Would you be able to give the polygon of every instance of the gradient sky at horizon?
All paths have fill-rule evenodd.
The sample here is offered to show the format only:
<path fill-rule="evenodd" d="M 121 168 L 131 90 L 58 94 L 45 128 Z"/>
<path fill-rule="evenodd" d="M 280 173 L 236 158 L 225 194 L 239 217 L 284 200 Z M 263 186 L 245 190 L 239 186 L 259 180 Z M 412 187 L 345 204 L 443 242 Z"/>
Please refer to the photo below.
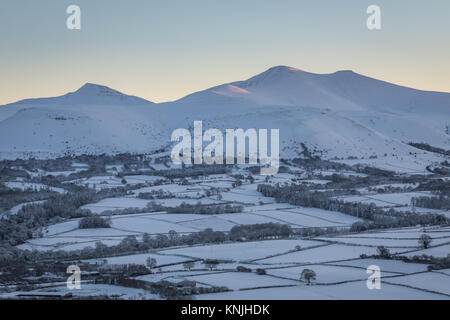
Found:
<path fill-rule="evenodd" d="M 417 0 L 369 0 L 316 1 L 288 0 L 271 1 L 261 0 L 135 0 L 125 1 L 87 0 L 1 0 L 0 8 L 0 105 L 26 98 L 54 96 L 74 91 L 86 82 L 97 83 L 156 102 L 171 101 L 190 93 L 228 82 L 246 79 L 276 65 L 287 65 L 315 73 L 330 73 L 344 69 L 405 86 L 426 90 L 450 92 L 450 0 L 423 1 Z M 382 31 L 369 31 L 366 27 L 366 8 L 372 4 L 380 5 L 382 12 Z M 82 29 L 70 31 L 66 27 L 66 9 L 71 3 L 81 6 Z"/>

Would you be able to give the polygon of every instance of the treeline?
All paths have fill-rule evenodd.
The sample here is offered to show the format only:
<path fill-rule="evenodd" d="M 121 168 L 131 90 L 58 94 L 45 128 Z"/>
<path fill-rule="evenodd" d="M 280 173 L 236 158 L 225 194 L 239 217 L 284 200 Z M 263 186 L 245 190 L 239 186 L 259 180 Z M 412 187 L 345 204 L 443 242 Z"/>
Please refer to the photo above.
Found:
<path fill-rule="evenodd" d="M 425 196 L 421 197 L 415 197 L 411 199 L 411 204 L 414 206 L 432 209 L 436 209 L 449 210 L 450 208 L 450 198 L 441 194 L 442 195 L 440 195 L 436 197 L 429 197 Z"/>
<path fill-rule="evenodd" d="M 383 215 L 377 216 L 373 221 L 369 221 L 357 222 L 353 223 L 350 230 L 352 232 L 359 232 L 374 229 L 397 228 L 407 227 L 421 225 L 421 226 L 440 225 L 445 225 L 449 223 L 449 219 L 441 214 L 434 214 L 430 213 L 424 214 L 420 214 L 407 211 L 398 213 L 391 209 L 389 212 L 393 215 Z"/>
<path fill-rule="evenodd" d="M 215 174 L 224 174 L 229 173 L 231 169 L 227 166 L 211 165 L 194 165 L 196 166 L 182 168 L 178 169 L 158 170 L 148 170 L 128 171 L 124 171 L 120 173 L 121 176 L 126 175 L 130 176 L 133 175 L 144 175 L 161 176 L 170 179 L 193 177 L 205 176 Z"/>
<path fill-rule="evenodd" d="M 13 207 L 22 203 L 45 200 L 52 196 L 57 195 L 57 192 L 49 190 L 48 188 L 44 188 L 40 190 L 29 189 L 21 190 L 8 188 L 4 185 L 0 184 L 0 212 L 9 210 Z"/>
<path fill-rule="evenodd" d="M 450 267 L 450 254 L 445 257 L 435 257 L 430 255 L 422 254 L 424 255 L 404 256 L 391 254 L 384 254 L 370 255 L 362 254 L 359 258 L 366 259 L 370 258 L 379 259 L 397 260 L 409 263 L 416 263 L 429 264 L 428 271 L 436 270 L 449 269 Z"/>
<path fill-rule="evenodd" d="M 120 274 L 120 275 L 125 277 L 132 276 L 137 276 L 146 274 L 151 273 L 151 270 L 144 265 L 140 264 L 130 263 L 126 264 L 107 264 L 100 266 L 99 271 L 102 274 Z"/>
<path fill-rule="evenodd" d="M 4 160 L 0 161 L 0 167 L 22 167 L 31 171 L 38 169 L 49 171 L 65 171 L 71 168 L 73 162 L 84 163 L 97 167 L 108 165 L 117 164 L 117 163 L 134 165 L 145 164 L 147 156 L 143 155 L 126 153 L 120 154 L 98 154 L 100 155 L 89 154 L 73 156 L 66 156 L 53 159 L 36 159 L 34 158 L 26 159 Z"/>
<path fill-rule="evenodd" d="M 288 237 L 293 233 L 292 228 L 288 225 L 276 223 L 263 223 L 265 224 L 246 225 L 242 225 L 234 226 L 230 231 L 229 236 L 230 240 L 234 241 L 251 240 L 260 240 L 265 239 L 269 237 Z"/>
<path fill-rule="evenodd" d="M 93 215 L 92 216 L 88 216 L 81 219 L 80 218 L 79 225 L 79 229 L 104 228 L 110 228 L 110 223 L 111 223 L 110 219 L 100 217 L 102 216 Z"/>
<path fill-rule="evenodd" d="M 1 163 L 6 166 L 10 166 L 21 167 L 29 171 L 43 170 L 46 171 L 65 171 L 72 170 L 72 159 L 69 157 L 63 157 L 55 159 L 23 159 L 9 160 L 11 161 L 6 160 Z"/>
<path fill-rule="evenodd" d="M 414 143 L 412 142 L 408 144 L 416 148 L 427 151 L 435 153 L 444 154 L 442 155 L 450 156 L 450 150 L 446 150 L 442 148 L 432 146 L 428 144 L 424 143 Z"/>
<path fill-rule="evenodd" d="M 157 282 L 150 282 L 136 279 L 132 279 L 121 276 L 114 280 L 117 285 L 147 290 L 154 294 L 158 294 L 162 297 L 170 300 L 175 299 L 181 299 L 186 300 L 191 297 L 188 296 L 202 294 L 224 292 L 229 291 L 228 287 L 220 286 L 213 286 L 207 287 L 203 286 L 197 287 L 195 281 L 186 280 L 176 283 L 170 282 L 165 280 L 161 280 Z M 111 279 L 105 279 L 106 281 L 96 280 L 96 283 L 101 283 L 110 284 Z"/>
<path fill-rule="evenodd" d="M 449 182 L 443 179 L 432 179 L 432 180 L 420 183 L 415 190 L 420 191 L 437 191 L 445 194 L 450 195 L 450 184 Z"/>
<path fill-rule="evenodd" d="M 387 212 L 373 204 L 368 204 L 357 202 L 347 202 L 329 197 L 326 192 L 315 192 L 305 191 L 296 185 L 283 186 L 275 185 L 259 184 L 257 190 L 267 197 L 271 197 L 275 198 L 277 202 L 285 202 L 294 205 L 317 208 L 332 211 L 336 211 L 367 220 L 367 221 L 355 223 L 351 228 L 355 231 L 361 231 L 370 229 L 400 227 L 419 225 L 440 225 L 449 223 L 449 221 L 444 215 L 432 214 L 419 214 L 412 212 L 397 212 L 392 209 Z"/>
<path fill-rule="evenodd" d="M 7 241 L 13 245 L 21 244 L 32 237 L 33 231 L 52 223 L 56 223 L 65 219 L 78 218 L 90 215 L 90 210 L 82 210 L 80 207 L 87 204 L 97 202 L 105 198 L 112 197 L 117 197 L 125 195 L 127 191 L 121 187 L 116 189 L 104 189 L 99 192 L 89 189 L 74 193 L 60 194 L 53 195 L 46 201 L 42 203 L 31 204 L 23 206 L 16 214 L 0 220 L 0 241 Z"/>
<path fill-rule="evenodd" d="M 175 198 L 175 195 L 172 193 L 161 189 L 159 190 L 154 190 L 150 192 L 140 192 L 137 197 L 141 199 L 149 200 L 160 199 L 166 199 Z"/>
<path fill-rule="evenodd" d="M 229 241 L 260 240 L 277 237 L 282 238 L 289 237 L 293 232 L 290 226 L 276 223 L 261 224 L 242 226 L 235 226 L 229 233 L 207 229 L 202 231 L 189 234 L 179 234 L 174 231 L 170 231 L 167 235 L 163 234 L 159 234 L 153 237 L 148 234 L 142 235 L 142 240 L 138 240 L 136 236 L 126 236 L 119 244 L 112 246 L 107 246 L 101 242 L 97 242 L 94 248 L 89 247 L 79 250 L 70 251 L 58 250 L 40 251 L 20 250 L 10 245 L 4 243 L 0 248 L 0 266 L 8 266 L 12 264 L 29 263 L 33 263 L 44 260 L 55 261 L 93 259 L 142 252 L 147 252 L 147 250 L 165 248 L 175 246 L 189 246 L 199 244 L 217 244 Z"/>
<path fill-rule="evenodd" d="M 160 204 L 155 201 L 151 201 L 143 208 L 138 208 L 132 207 L 120 209 L 108 210 L 102 212 L 102 215 L 117 215 L 134 214 L 165 211 L 169 213 L 179 213 L 181 214 L 186 213 L 209 214 L 236 213 L 242 212 L 244 208 L 240 205 L 220 204 L 201 204 L 201 202 L 194 205 L 190 205 L 185 203 L 175 207 L 168 207 Z"/>
<path fill-rule="evenodd" d="M 14 168 L 8 167 L 4 167 L 0 165 L 0 181 L 5 181 L 14 180 L 17 178 L 23 178 L 28 179 L 31 177 L 30 176 L 25 170 L 21 169 Z"/>
<path fill-rule="evenodd" d="M 319 170 L 335 170 L 337 171 L 350 170 L 354 169 L 352 167 L 344 163 L 341 163 L 328 160 L 316 159 L 312 159 L 310 158 L 308 159 L 297 158 L 292 160 L 293 163 L 300 167 L 304 168 L 308 171 Z"/>
<path fill-rule="evenodd" d="M 203 214 L 216 214 L 235 213 L 239 213 L 243 211 L 243 205 L 217 204 L 201 204 L 200 202 L 194 205 L 183 202 L 179 206 L 173 207 L 166 207 L 167 213 L 180 213 Z"/>

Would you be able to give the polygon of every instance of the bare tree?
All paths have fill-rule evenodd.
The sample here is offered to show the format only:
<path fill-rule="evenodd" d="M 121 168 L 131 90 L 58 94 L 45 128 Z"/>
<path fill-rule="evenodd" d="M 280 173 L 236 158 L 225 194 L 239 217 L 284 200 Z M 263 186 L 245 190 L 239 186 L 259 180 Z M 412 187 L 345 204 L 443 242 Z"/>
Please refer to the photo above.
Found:
<path fill-rule="evenodd" d="M 304 269 L 301 274 L 300 280 L 302 280 L 306 281 L 307 285 L 310 285 L 312 280 L 316 280 L 316 274 L 313 270 L 309 269 Z"/>
<path fill-rule="evenodd" d="M 422 234 L 418 241 L 419 242 L 419 246 L 425 249 L 429 248 L 430 245 L 432 241 L 432 239 L 429 235 L 425 234 Z"/>
<path fill-rule="evenodd" d="M 205 266 L 211 270 L 215 269 L 219 263 L 219 261 L 215 260 L 205 260 L 203 263 Z"/>
<path fill-rule="evenodd" d="M 391 255 L 390 251 L 384 246 L 378 246 L 377 249 L 378 254 L 382 257 L 385 258 L 389 258 Z"/>
<path fill-rule="evenodd" d="M 157 264 L 157 260 L 155 258 L 149 257 L 146 260 L 146 264 L 150 269 L 154 268 Z"/>
<path fill-rule="evenodd" d="M 188 270 L 190 271 L 194 266 L 195 265 L 193 261 L 186 261 L 188 262 L 184 262 L 183 265 L 184 269 Z"/>

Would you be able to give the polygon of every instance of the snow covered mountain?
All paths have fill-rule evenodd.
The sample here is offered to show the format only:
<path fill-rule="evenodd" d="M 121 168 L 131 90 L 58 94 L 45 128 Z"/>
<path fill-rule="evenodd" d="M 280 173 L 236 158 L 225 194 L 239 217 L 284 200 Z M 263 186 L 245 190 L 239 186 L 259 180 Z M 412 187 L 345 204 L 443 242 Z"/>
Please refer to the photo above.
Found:
<path fill-rule="evenodd" d="M 322 156 L 335 157 L 347 157 L 351 156 L 364 157 L 417 153 L 417 149 L 412 148 L 406 143 L 418 141 L 448 149 L 450 145 L 450 136 L 444 131 L 450 120 L 450 93 L 445 93 L 421 91 L 392 84 L 363 76 L 350 71 L 341 71 L 330 74 L 315 74 L 284 66 L 277 66 L 270 69 L 245 81 L 240 81 L 222 85 L 189 95 L 167 106 L 176 110 L 177 118 L 187 119 L 189 123 L 195 120 L 209 120 L 211 127 L 224 128 L 280 128 L 281 147 L 286 155 L 295 156 L 299 151 L 299 144 L 303 143 L 311 149 L 326 151 Z"/>
<path fill-rule="evenodd" d="M 174 102 L 155 104 L 140 98 L 126 95 L 106 87 L 88 83 L 74 92 L 56 98 L 29 99 L 0 107 L 0 157 L 9 158 L 19 156 L 52 156 L 70 153 L 148 152 L 169 144 L 171 131 L 176 128 L 190 128 L 195 120 L 203 120 L 204 128 L 213 127 L 221 129 L 232 128 L 280 128 L 280 146 L 283 156 L 297 156 L 303 150 L 302 143 L 312 150 L 321 151 L 324 157 L 344 157 L 355 156 L 364 158 L 387 155 L 406 155 L 419 151 L 406 144 L 410 142 L 425 142 L 438 147 L 450 149 L 450 137 L 445 131 L 446 125 L 450 125 L 450 93 L 428 92 L 399 86 L 360 75 L 351 71 L 341 71 L 330 74 L 315 74 L 284 66 L 277 66 L 245 81 L 229 83 L 191 94 Z"/>
<path fill-rule="evenodd" d="M 190 100 L 206 94 L 237 98 L 263 105 L 295 106 L 310 107 L 335 111 L 381 111 L 390 113 L 403 112 L 435 113 L 442 112 L 449 112 L 449 94 L 416 90 L 388 83 L 360 75 L 351 71 L 340 71 L 330 74 L 316 74 L 285 66 L 276 66 L 245 81 L 239 81 L 215 87 L 199 93 L 195 93 L 180 100 Z"/>
<path fill-rule="evenodd" d="M 87 83 L 74 92 L 69 93 L 59 97 L 21 100 L 17 104 L 95 104 L 127 105 L 143 104 L 153 103 L 138 97 L 127 95 L 112 89 L 105 86 L 89 83 Z"/>
<path fill-rule="evenodd" d="M 156 111 L 154 103 L 140 98 L 123 94 L 107 87 L 88 83 L 76 91 L 59 97 L 22 100 L 18 102 L 0 107 L 0 155 L 7 158 L 24 157 L 53 157 L 68 154 L 81 154 L 131 152 L 146 152 L 159 146 L 158 140 L 163 140 L 167 135 Z"/>

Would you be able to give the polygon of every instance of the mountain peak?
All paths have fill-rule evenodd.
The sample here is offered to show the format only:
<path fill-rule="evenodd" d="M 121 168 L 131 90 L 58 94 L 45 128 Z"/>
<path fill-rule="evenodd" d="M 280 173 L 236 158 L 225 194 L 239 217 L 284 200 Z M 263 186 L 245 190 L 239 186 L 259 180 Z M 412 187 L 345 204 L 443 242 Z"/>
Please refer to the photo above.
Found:
<path fill-rule="evenodd" d="M 280 66 L 275 66 L 270 68 L 263 72 L 255 76 L 258 77 L 271 77 L 287 75 L 293 75 L 306 73 L 308 73 L 300 69 L 288 66 L 282 65 L 278 65 Z"/>
<path fill-rule="evenodd" d="M 97 103 L 121 103 L 119 104 L 126 103 L 150 103 L 150 101 L 137 97 L 124 94 L 118 91 L 106 86 L 88 82 L 74 92 L 67 94 L 66 97 L 74 102 L 85 103 L 90 103 L 88 104 Z"/>
<path fill-rule="evenodd" d="M 81 95 L 98 95 L 117 96 L 123 96 L 123 94 L 118 91 L 117 91 L 106 86 L 101 85 L 87 82 L 84 85 L 74 92 L 74 94 Z"/>
<path fill-rule="evenodd" d="M 264 72 L 262 73 L 269 72 L 281 72 L 292 71 L 303 72 L 303 70 L 296 68 L 288 66 L 282 65 L 278 65 L 280 66 L 275 66 L 270 68 Z"/>
<path fill-rule="evenodd" d="M 255 76 L 257 77 L 258 76 L 270 74 L 289 74 L 296 75 L 307 74 L 319 76 L 324 75 L 326 75 L 326 73 L 324 74 L 307 72 L 307 71 L 293 67 L 288 66 L 284 65 L 278 65 L 280 66 L 275 66 L 270 68 L 263 72 Z M 348 74 L 359 75 L 352 70 L 348 69 L 349 70 L 345 69 L 343 70 L 339 70 L 332 73 L 329 73 L 329 75 L 336 74 Z"/>
<path fill-rule="evenodd" d="M 308 73 L 304 71 L 290 66 L 281 65 L 272 67 L 261 73 L 245 81 L 240 81 L 236 83 L 239 85 L 252 87 L 250 86 L 257 86 L 270 84 L 274 84 L 287 81 L 290 81 L 295 78 L 302 77 Z"/>
<path fill-rule="evenodd" d="M 334 73 L 338 74 L 340 73 L 344 74 L 346 73 L 350 74 L 354 74 L 353 70 L 339 70 Z"/>
<path fill-rule="evenodd" d="M 26 104 L 55 104 L 59 105 L 74 104 L 86 104 L 90 105 L 94 104 L 105 105 L 114 105 L 153 104 L 153 102 L 134 96 L 125 94 L 105 86 L 88 82 L 75 91 L 59 96 L 53 97 L 25 99 L 16 102 L 21 105 Z"/>
<path fill-rule="evenodd" d="M 378 92 L 388 92 L 395 97 L 395 86 L 355 73 L 350 70 L 343 70 L 332 73 L 318 74 L 283 65 L 279 65 L 270 68 L 263 72 L 243 81 L 234 82 L 208 89 L 206 92 L 220 98 L 226 97 L 228 103 L 231 98 L 240 103 L 246 101 L 260 105 L 279 106 L 312 107 L 318 109 L 337 111 L 360 111 L 372 106 L 371 100 L 377 99 Z M 198 103 L 201 99 L 202 93 L 189 95 L 187 98 Z M 398 96 L 391 100 L 400 99 Z M 383 109 L 387 108 L 383 102 Z"/>

